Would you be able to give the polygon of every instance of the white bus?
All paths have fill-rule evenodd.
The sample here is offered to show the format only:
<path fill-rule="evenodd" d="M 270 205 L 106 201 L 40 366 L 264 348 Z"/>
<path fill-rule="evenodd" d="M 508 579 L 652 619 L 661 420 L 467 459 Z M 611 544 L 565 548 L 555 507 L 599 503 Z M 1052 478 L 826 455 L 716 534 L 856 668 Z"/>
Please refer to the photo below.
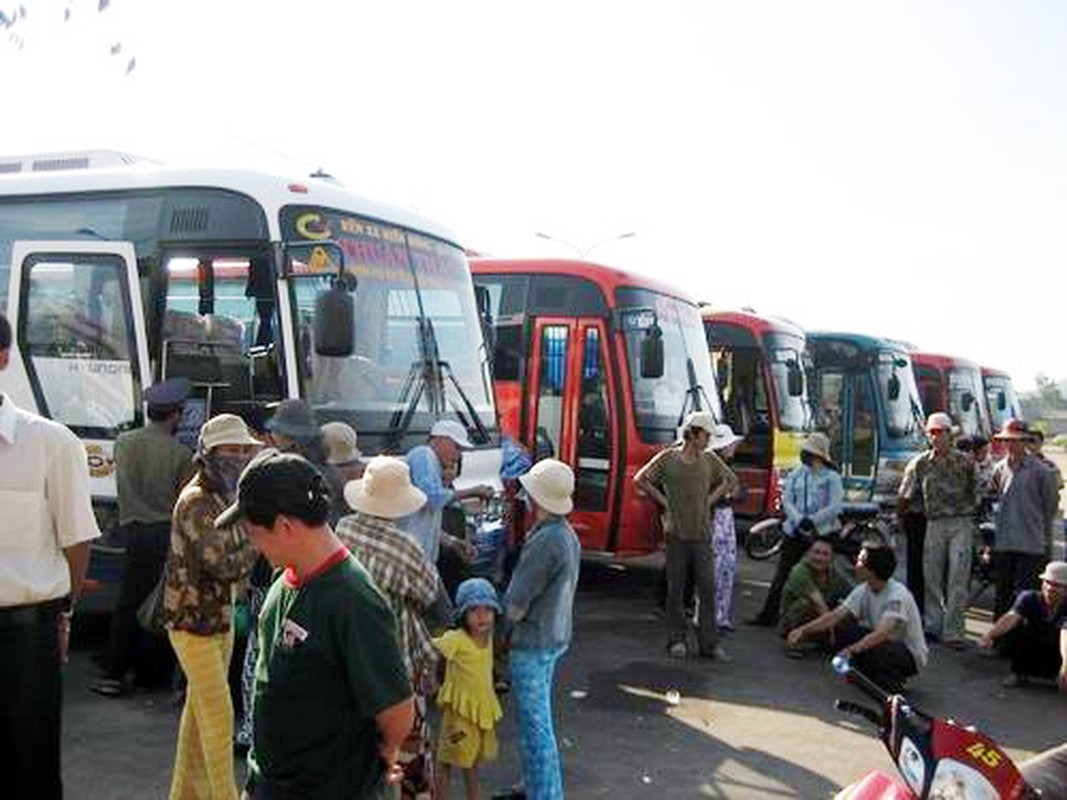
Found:
<path fill-rule="evenodd" d="M 305 397 L 323 422 L 342 419 L 357 430 L 364 453 L 401 452 L 424 439 L 436 419 L 453 418 L 464 424 L 479 447 L 465 458 L 460 483 L 498 483 L 499 438 L 482 321 L 464 252 L 447 229 L 417 215 L 362 198 L 326 178 L 299 179 L 247 171 L 179 169 L 117 155 L 98 152 L 0 161 L 0 308 L 6 308 L 14 332 L 11 364 L 0 376 L 0 388 L 21 405 L 67 424 L 86 444 L 98 513 L 105 531 L 114 528 L 115 488 L 112 445 L 119 432 L 143 424 L 143 389 L 156 381 L 183 375 L 194 383 L 186 427 L 191 432 L 203 418 L 225 411 L 262 419 L 282 398 Z"/>

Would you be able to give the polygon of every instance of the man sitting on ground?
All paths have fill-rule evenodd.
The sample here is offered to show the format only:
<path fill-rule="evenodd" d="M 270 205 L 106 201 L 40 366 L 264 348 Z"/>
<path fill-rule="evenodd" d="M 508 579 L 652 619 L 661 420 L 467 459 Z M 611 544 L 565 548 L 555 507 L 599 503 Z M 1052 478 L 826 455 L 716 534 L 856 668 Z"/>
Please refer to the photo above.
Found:
<path fill-rule="evenodd" d="M 791 631 L 836 607 L 851 592 L 852 584 L 834 563 L 834 553 L 830 537 L 819 536 L 814 538 L 803 560 L 791 569 L 783 590 L 780 628 L 783 636 L 787 636 Z M 817 638 L 821 650 L 833 648 L 832 630 L 820 636 L 812 636 L 813 640 Z M 804 654 L 801 647 L 787 646 L 787 656 L 797 659 Z"/>
<path fill-rule="evenodd" d="M 1005 636 L 1006 650 L 1011 662 L 1012 674 L 1003 682 L 1006 687 L 1016 687 L 1028 684 L 1032 678 L 1056 681 L 1060 692 L 1067 693 L 1067 562 L 1057 561 L 1048 563 L 1041 575 L 1041 589 L 1023 591 L 1017 597 L 1012 609 L 999 618 L 991 630 L 980 639 L 982 648 L 992 648 L 995 640 Z"/>
<path fill-rule="evenodd" d="M 892 578 L 897 563 L 892 549 L 880 545 L 868 544 L 861 549 L 856 562 L 856 573 L 862 580 L 838 607 L 795 629 L 787 636 L 790 646 L 798 646 L 806 637 L 832 630 L 840 649 L 839 654 L 849 659 L 853 666 L 887 691 L 900 692 L 905 681 L 925 666 L 927 661 L 927 647 L 923 634 L 922 622 L 914 598 L 904 585 Z"/>

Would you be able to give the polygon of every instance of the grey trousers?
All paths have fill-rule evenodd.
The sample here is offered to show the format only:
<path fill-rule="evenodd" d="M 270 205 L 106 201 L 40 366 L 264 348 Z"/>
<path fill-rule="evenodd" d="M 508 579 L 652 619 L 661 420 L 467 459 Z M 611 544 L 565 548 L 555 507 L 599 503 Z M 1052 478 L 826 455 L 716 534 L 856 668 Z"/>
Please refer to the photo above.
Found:
<path fill-rule="evenodd" d="M 968 604 L 974 529 L 973 520 L 968 516 L 927 519 L 923 554 L 924 596 L 924 628 L 945 641 L 962 640 L 965 634 L 964 615 Z"/>
<path fill-rule="evenodd" d="M 687 637 L 687 625 L 684 606 L 684 592 L 688 576 L 692 573 L 697 601 L 697 640 L 700 654 L 710 655 L 714 653 L 717 639 L 716 607 L 715 558 L 710 540 L 683 541 L 668 539 L 666 546 L 667 607 L 668 643 L 685 642 Z"/>

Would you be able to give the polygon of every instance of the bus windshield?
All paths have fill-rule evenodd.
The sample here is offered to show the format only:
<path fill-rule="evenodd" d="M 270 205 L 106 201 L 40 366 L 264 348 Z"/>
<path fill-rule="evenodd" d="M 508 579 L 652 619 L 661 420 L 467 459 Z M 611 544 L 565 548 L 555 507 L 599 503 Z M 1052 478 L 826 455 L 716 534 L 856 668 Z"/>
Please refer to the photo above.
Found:
<path fill-rule="evenodd" d="M 806 358 L 804 338 L 788 333 L 774 332 L 763 335 L 771 377 L 773 381 L 779 420 L 780 430 L 806 432 L 812 429 L 811 408 L 807 398 L 807 390 L 804 366 Z M 792 395 L 789 390 L 789 375 L 792 363 L 799 372 L 801 391 L 800 395 Z"/>
<path fill-rule="evenodd" d="M 440 413 L 458 418 L 470 428 L 473 440 L 479 425 L 486 431 L 495 428 L 495 412 L 488 365 L 469 270 L 462 250 L 448 243 L 396 227 L 325 209 L 303 207 L 282 209 L 282 228 L 287 240 L 330 240 L 340 245 L 345 257 L 345 271 L 354 298 L 354 353 L 342 358 L 317 354 L 314 341 L 316 299 L 337 280 L 336 264 L 296 264 L 290 277 L 304 388 L 307 399 L 323 420 L 344 419 L 362 433 L 395 434 L 396 414 L 412 413 L 407 428 L 425 432 Z M 443 388 L 440 393 L 424 379 L 428 375 L 440 375 Z M 444 409 L 434 408 L 440 395 Z"/>
<path fill-rule="evenodd" d="M 987 375 L 984 379 L 987 402 L 994 433 L 1000 430 L 1008 418 L 1021 418 L 1021 407 L 1010 378 L 1002 375 Z"/>
<path fill-rule="evenodd" d="M 698 409 L 710 411 L 720 421 L 722 416 L 717 390 L 712 374 L 703 325 L 698 308 L 691 303 L 646 289 L 622 288 L 616 290 L 616 300 L 621 328 L 624 334 L 633 398 L 635 421 L 641 440 L 647 443 L 660 444 L 676 440 L 679 425 L 686 413 Z M 653 317 L 661 330 L 664 346 L 664 372 L 660 378 L 642 378 L 640 361 L 641 345 Z"/>
<path fill-rule="evenodd" d="M 980 371 L 973 368 L 952 368 L 948 374 L 949 402 L 950 414 L 960 427 L 960 433 L 965 436 L 974 436 L 983 432 L 983 422 L 979 398 L 982 396 Z"/>
<path fill-rule="evenodd" d="M 922 406 L 909 357 L 906 352 L 884 350 L 878 353 L 876 368 L 876 382 L 885 414 L 886 434 L 890 440 L 912 442 L 921 447 L 924 443 Z"/>

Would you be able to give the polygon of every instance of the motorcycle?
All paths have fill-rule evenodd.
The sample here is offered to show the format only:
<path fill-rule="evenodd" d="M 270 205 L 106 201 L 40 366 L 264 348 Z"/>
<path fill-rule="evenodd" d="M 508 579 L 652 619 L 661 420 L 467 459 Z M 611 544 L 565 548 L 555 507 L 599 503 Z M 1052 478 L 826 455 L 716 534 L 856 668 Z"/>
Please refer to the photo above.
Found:
<path fill-rule="evenodd" d="M 892 543 L 889 515 L 883 515 L 881 508 L 876 503 L 847 503 L 843 507 L 840 517 L 842 526 L 833 536 L 835 553 L 844 556 L 851 564 L 864 542 L 873 539 L 888 545 Z M 784 516 L 773 516 L 760 521 L 751 526 L 745 537 L 745 550 L 749 557 L 755 560 L 767 560 L 777 555 L 782 545 Z"/>
<path fill-rule="evenodd" d="M 887 693 L 851 665 L 845 656 L 838 655 L 832 661 L 833 670 L 879 704 L 879 709 L 846 700 L 837 700 L 835 705 L 838 710 L 861 717 L 878 727 L 882 741 L 897 767 L 903 781 L 876 770 L 838 793 L 834 800 L 1038 800 L 1042 795 L 1027 785 L 1020 771 L 1005 752 L 988 736 L 972 726 L 964 726 L 951 719 L 930 717 L 909 704 L 903 695 Z"/>

